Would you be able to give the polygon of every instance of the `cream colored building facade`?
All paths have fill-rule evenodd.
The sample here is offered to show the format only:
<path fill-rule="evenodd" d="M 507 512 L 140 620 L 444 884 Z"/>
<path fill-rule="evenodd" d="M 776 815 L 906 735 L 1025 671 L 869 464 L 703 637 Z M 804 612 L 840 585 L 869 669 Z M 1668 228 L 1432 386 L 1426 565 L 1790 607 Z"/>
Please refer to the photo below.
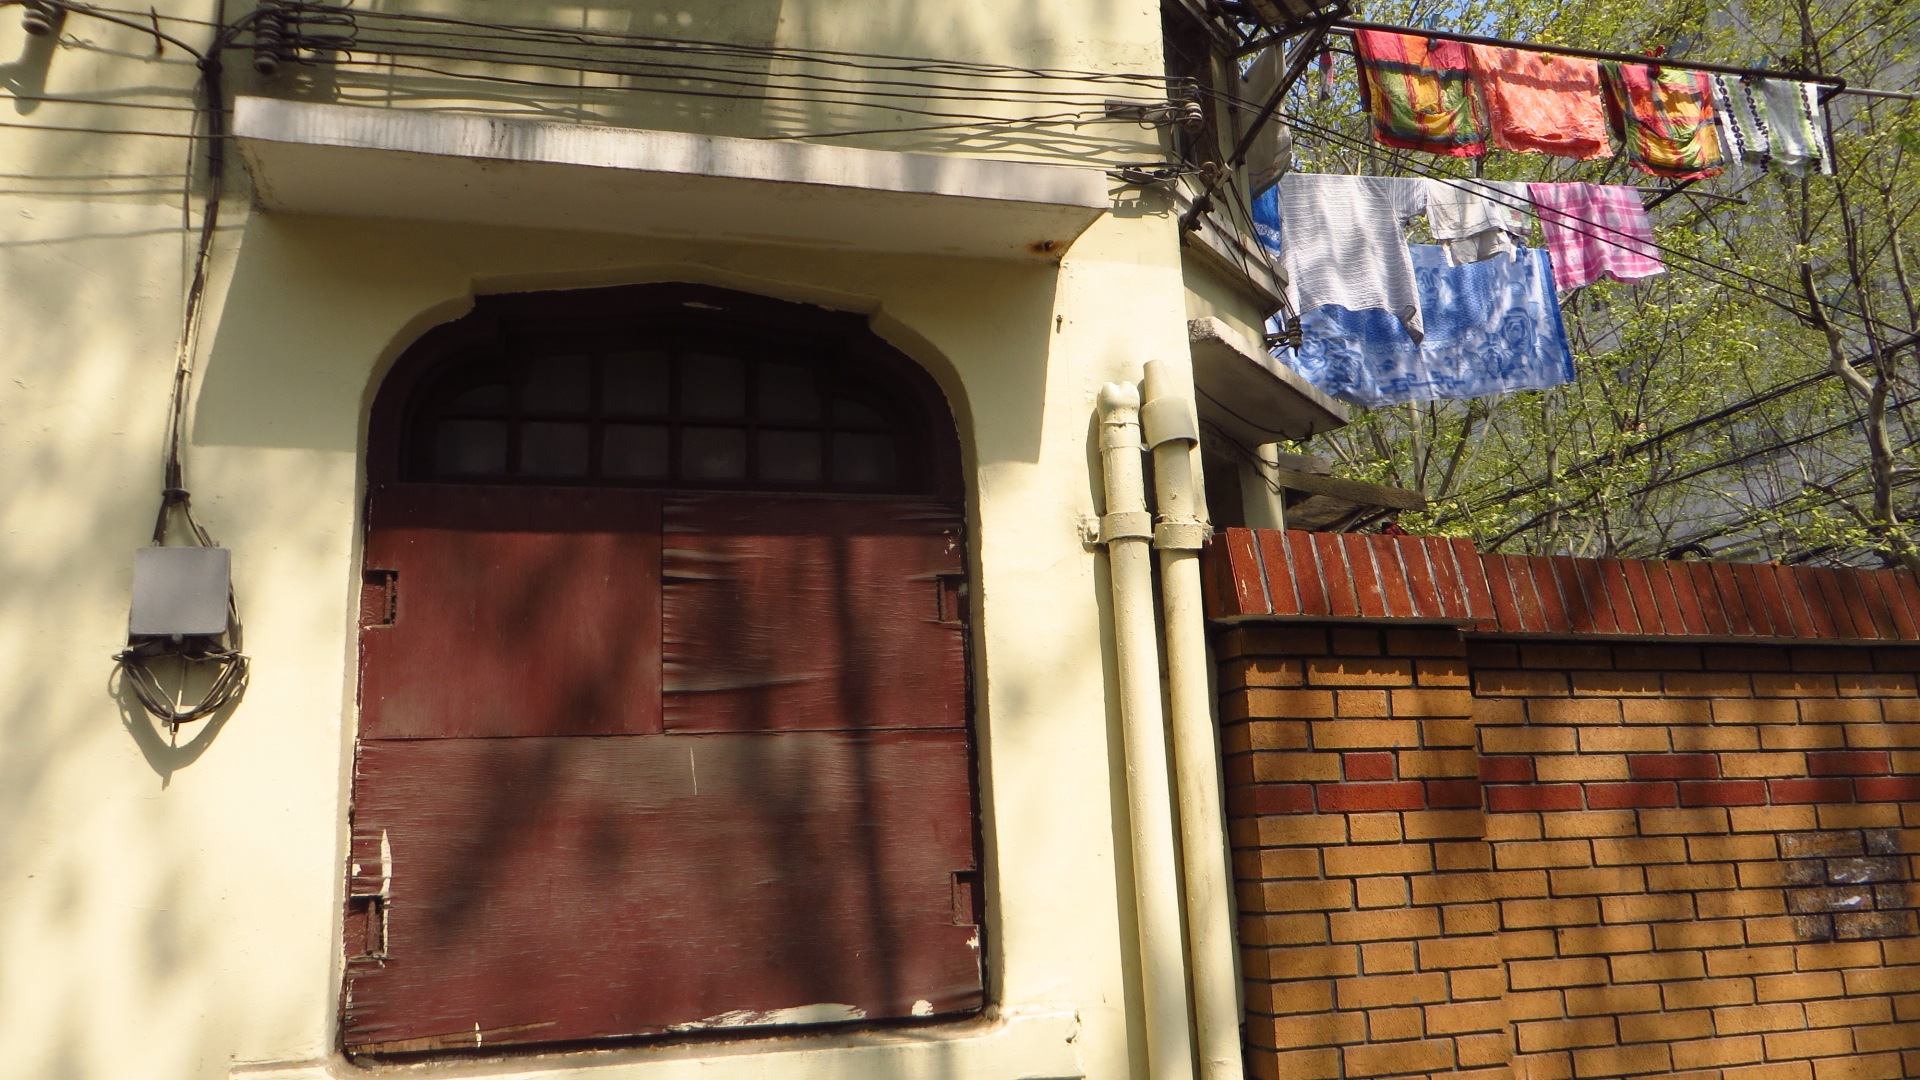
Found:
<path fill-rule="evenodd" d="M 547 62 L 485 65 L 347 51 L 257 77 L 246 32 L 225 52 L 232 146 L 197 338 L 184 465 L 198 519 L 229 550 L 252 676 L 238 707 L 169 736 L 116 680 L 111 657 L 125 645 L 132 561 L 157 509 L 167 409 L 208 180 L 193 57 L 245 11 L 231 1 L 167 0 L 149 12 L 68 13 L 51 36 L 26 35 L 16 6 L 0 10 L 5 185 L 0 192 L 0 319 L 9 331 L 0 374 L 6 708 L 0 762 L 0 1014 L 11 1076 L 79 1080 L 348 1077 L 369 1067 L 340 1053 L 341 910 L 356 713 L 356 631 L 368 410 L 386 370 L 419 335 L 466 312 L 480 294 L 687 281 L 854 312 L 938 379 L 961 432 L 973 560 L 975 727 L 987 909 L 987 1011 L 976 1019 L 915 1027 L 824 1029 L 503 1057 L 453 1055 L 379 1066 L 421 1076 L 597 1077 L 618 1080 L 767 1077 L 1114 1078 L 1148 1075 L 1105 558 L 1088 530 L 1102 508 L 1094 415 L 1102 385 L 1140 380 L 1145 363 L 1207 356 L 1247 380 L 1276 283 L 1216 225 L 1183 240 L 1179 185 L 1127 183 L 1117 165 L 1171 161 L 1169 126 L 1134 122 L 995 126 L 845 137 L 779 138 L 957 123 L 893 108 L 1002 116 L 1101 111 L 1099 98 L 1142 96 L 1064 73 L 1164 72 L 1162 12 L 1156 4 L 774 0 L 718 5 L 622 0 L 593 4 L 380 1 L 373 11 L 753 45 L 761 86 L 736 97 L 689 97 L 699 83 L 625 80 Z M 828 51 L 978 64 L 930 78 L 968 101 L 874 100 L 785 77 Z M 361 38 L 445 31 L 360 15 Z M 1338 408 L 1291 389 L 1307 425 L 1338 422 Z M 1012 67 L 1057 73 L 1012 80 Z"/>

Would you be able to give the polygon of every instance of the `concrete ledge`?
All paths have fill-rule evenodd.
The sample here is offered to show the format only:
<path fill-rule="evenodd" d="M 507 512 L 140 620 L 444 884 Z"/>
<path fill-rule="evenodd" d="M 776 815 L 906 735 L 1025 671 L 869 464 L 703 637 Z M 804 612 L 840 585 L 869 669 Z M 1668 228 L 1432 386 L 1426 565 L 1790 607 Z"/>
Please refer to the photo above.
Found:
<path fill-rule="evenodd" d="M 1189 337 L 1200 417 L 1242 442 L 1253 446 L 1283 439 L 1296 439 L 1344 426 L 1350 421 L 1347 407 L 1310 384 L 1285 364 L 1249 342 L 1219 319 L 1209 317 L 1189 320 Z"/>
<path fill-rule="evenodd" d="M 463 222 L 880 251 L 1039 260 L 1056 258 L 1110 206 L 1109 181 L 1096 169 L 553 122 L 240 97 L 235 104 L 234 133 L 263 209 L 298 213 Z"/>

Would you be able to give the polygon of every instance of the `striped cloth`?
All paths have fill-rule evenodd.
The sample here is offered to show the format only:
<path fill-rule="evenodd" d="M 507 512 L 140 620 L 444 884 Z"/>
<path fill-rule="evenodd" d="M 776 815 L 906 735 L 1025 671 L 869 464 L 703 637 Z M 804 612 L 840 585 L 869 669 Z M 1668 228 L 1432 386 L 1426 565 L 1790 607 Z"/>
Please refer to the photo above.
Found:
<path fill-rule="evenodd" d="M 1610 121 L 1631 162 L 1642 171 L 1655 176 L 1674 179 L 1704 179 L 1722 173 L 1723 152 L 1713 106 L 1712 87 L 1705 73 L 1607 61 L 1601 64 Z"/>
<path fill-rule="evenodd" d="M 1636 281 L 1665 271 L 1653 243 L 1650 221 L 1635 187 L 1578 183 L 1530 183 L 1529 192 L 1538 212 L 1552 262 L 1555 285 L 1561 293 L 1587 285 L 1604 277 L 1623 282 Z"/>
<path fill-rule="evenodd" d="M 1370 114 L 1376 139 L 1385 146 L 1453 156 L 1480 156 L 1486 152 L 1487 126 L 1485 115 L 1469 73 L 1466 47 L 1459 42 L 1381 31 L 1357 30 L 1355 36 L 1363 108 Z"/>

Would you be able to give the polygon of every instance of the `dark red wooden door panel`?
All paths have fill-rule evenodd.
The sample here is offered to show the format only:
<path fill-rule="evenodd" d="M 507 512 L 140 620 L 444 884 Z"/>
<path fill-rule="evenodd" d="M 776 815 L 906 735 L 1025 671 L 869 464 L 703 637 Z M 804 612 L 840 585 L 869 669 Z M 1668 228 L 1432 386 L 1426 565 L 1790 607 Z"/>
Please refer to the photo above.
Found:
<path fill-rule="evenodd" d="M 960 513 L 951 505 L 927 501 L 700 495 L 666 497 L 663 510 L 663 717 L 667 731 L 772 731 L 963 727 L 966 721 L 964 644 L 955 590 L 963 569 Z"/>
<path fill-rule="evenodd" d="M 470 485 L 393 485 L 374 492 L 366 550 L 367 595 L 363 597 L 361 736 L 368 739 L 642 733 L 660 731 L 659 500 L 654 494 L 613 489 L 480 488 Z"/>
<path fill-rule="evenodd" d="M 356 856 L 390 851 L 390 866 L 359 866 L 355 881 L 388 882 L 385 934 L 361 932 L 355 943 L 384 940 L 387 959 L 350 961 L 345 1043 L 361 1051 L 488 1046 L 786 1022 L 937 1015 L 976 1010 L 982 1003 L 978 932 L 967 912 L 974 862 L 970 768 L 964 730 L 426 740 L 363 743 L 356 782 Z"/>

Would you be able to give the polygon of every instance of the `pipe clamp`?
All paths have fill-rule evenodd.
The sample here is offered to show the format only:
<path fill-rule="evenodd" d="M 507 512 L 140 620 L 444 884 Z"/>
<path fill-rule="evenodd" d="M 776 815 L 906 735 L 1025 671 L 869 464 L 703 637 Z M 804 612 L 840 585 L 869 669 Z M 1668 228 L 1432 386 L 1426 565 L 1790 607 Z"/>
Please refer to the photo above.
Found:
<path fill-rule="evenodd" d="M 1212 532 L 1211 526 L 1205 522 L 1193 521 L 1161 521 L 1154 530 L 1154 548 L 1163 550 L 1170 549 L 1201 549 Z"/>
<path fill-rule="evenodd" d="M 1134 538 L 1151 538 L 1154 534 L 1150 514 L 1146 511 L 1127 511 L 1104 514 L 1101 518 L 1099 543 L 1105 544 L 1117 539 Z"/>

